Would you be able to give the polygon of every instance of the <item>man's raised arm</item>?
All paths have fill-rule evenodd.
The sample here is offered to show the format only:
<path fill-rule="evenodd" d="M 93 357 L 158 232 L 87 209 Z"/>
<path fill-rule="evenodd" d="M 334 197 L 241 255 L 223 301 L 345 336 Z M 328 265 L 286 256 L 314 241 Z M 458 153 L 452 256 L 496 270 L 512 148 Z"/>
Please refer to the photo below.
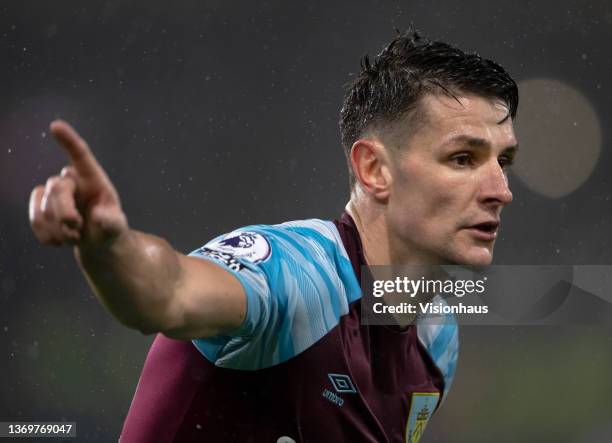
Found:
<path fill-rule="evenodd" d="M 164 239 L 130 229 L 117 192 L 107 175 L 95 158 L 87 144 L 70 125 L 62 121 L 54 121 L 51 125 L 51 132 L 69 155 L 70 165 L 63 168 L 59 176 L 50 177 L 45 184 L 35 187 L 30 197 L 29 216 L 33 231 L 41 243 L 55 245 L 73 245 L 77 260 L 90 285 L 100 300 L 121 323 L 146 333 L 161 332 L 170 337 L 186 339 L 212 336 L 238 328 L 246 316 L 246 296 L 240 283 L 232 274 L 211 262 L 183 255 L 173 249 Z"/>

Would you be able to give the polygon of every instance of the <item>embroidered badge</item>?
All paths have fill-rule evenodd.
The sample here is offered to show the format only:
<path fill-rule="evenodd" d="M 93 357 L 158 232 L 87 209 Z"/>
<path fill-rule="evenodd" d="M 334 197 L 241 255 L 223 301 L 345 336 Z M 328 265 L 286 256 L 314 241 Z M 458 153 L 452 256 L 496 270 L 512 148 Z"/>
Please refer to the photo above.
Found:
<path fill-rule="evenodd" d="M 429 419 L 434 411 L 439 399 L 440 393 L 420 393 L 416 392 L 412 394 L 409 414 L 406 429 L 406 443 L 418 443 L 423 434 Z"/>
<path fill-rule="evenodd" d="M 253 263 L 258 263 L 266 260 L 270 256 L 271 252 L 270 245 L 265 237 L 257 232 L 247 231 L 239 231 L 228 234 L 223 238 L 211 244 L 207 245 L 208 249 L 230 255 L 235 258 L 239 259 L 243 259 Z"/>

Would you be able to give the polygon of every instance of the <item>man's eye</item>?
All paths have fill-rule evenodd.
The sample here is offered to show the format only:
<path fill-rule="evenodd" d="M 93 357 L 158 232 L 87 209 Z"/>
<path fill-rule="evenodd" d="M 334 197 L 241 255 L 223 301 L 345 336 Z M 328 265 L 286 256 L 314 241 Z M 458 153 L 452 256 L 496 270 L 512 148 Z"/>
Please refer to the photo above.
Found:
<path fill-rule="evenodd" d="M 500 158 L 499 156 L 498 162 L 502 169 L 506 169 L 510 167 L 513 163 L 513 159 L 511 157 L 505 156 L 501 156 Z"/>
<path fill-rule="evenodd" d="M 474 160 L 471 154 L 465 153 L 461 154 L 458 154 L 452 157 L 451 160 L 455 165 L 463 167 L 472 165 Z"/>

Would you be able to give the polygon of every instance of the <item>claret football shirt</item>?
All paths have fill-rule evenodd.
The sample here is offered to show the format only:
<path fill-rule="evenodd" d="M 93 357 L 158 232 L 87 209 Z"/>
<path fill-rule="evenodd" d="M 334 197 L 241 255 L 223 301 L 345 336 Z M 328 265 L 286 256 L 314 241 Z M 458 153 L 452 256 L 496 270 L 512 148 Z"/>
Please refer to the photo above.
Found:
<path fill-rule="evenodd" d="M 147 357 L 136 392 L 121 434 L 120 442 L 267 442 L 278 443 L 307 442 L 418 442 L 430 418 L 450 389 L 456 366 L 458 349 L 457 324 L 452 320 L 435 325 L 417 323 L 402 330 L 394 327 L 362 325 L 360 319 L 360 273 L 364 260 L 358 232 L 351 217 L 344 213 L 340 220 L 328 221 L 314 219 L 273 225 L 252 225 L 216 238 L 190 254 L 216 263 L 233 273 L 243 286 L 247 297 L 247 316 L 241 327 L 228 335 L 190 341 L 173 340 L 158 334 Z"/>

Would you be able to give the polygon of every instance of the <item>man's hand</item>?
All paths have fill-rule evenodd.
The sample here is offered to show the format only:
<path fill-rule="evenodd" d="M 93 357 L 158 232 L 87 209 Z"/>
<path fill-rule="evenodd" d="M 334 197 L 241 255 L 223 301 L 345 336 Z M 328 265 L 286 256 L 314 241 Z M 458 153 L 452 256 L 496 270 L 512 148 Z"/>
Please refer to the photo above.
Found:
<path fill-rule="evenodd" d="M 37 238 L 42 244 L 63 245 L 76 245 L 75 256 L 86 278 L 99 299 L 120 322 L 145 333 L 160 332 L 174 338 L 188 339 L 217 335 L 239 328 L 246 315 L 246 295 L 238 279 L 228 271 L 209 261 L 183 255 L 176 251 L 162 238 L 129 229 L 126 217 L 122 210 L 117 192 L 85 141 L 64 121 L 54 121 L 51 125 L 51 132 L 67 152 L 70 162 L 58 176 L 50 177 L 45 186 L 37 186 L 32 192 L 29 206 L 30 222 Z"/>
<path fill-rule="evenodd" d="M 79 245 L 102 246 L 128 230 L 127 219 L 121 208 L 119 197 L 113 185 L 103 169 L 95 158 L 88 145 L 68 123 L 57 119 L 49 125 L 51 132 L 68 154 L 70 165 L 63 168 L 59 176 L 51 176 L 44 186 L 40 185 L 34 188 L 31 194 L 29 205 L 29 217 L 32 228 L 38 240 L 43 244 L 62 245 Z"/>

